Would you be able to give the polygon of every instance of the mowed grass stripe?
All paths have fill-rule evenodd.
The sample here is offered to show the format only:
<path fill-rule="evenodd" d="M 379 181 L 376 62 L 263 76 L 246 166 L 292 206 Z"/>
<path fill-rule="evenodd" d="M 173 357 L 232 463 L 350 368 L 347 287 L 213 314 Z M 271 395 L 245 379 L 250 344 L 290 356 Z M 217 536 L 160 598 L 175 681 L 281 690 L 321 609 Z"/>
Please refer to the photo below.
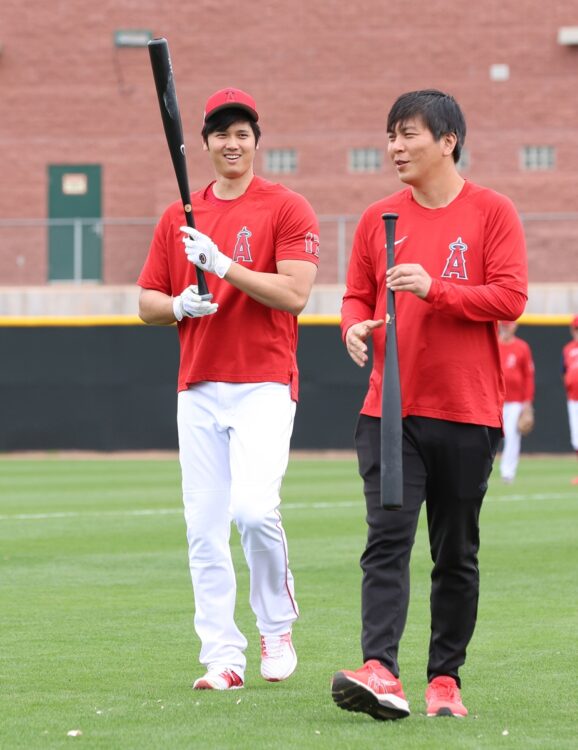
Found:
<path fill-rule="evenodd" d="M 423 700 L 429 631 L 429 575 L 431 569 L 424 516 L 420 520 L 412 561 L 412 599 L 399 661 L 413 716 L 402 722 L 384 723 L 338 710 L 330 699 L 329 680 L 336 669 L 359 666 L 360 555 L 365 541 L 364 505 L 355 460 L 292 460 L 283 486 L 284 517 L 301 615 L 293 633 L 300 660 L 296 674 L 287 682 L 272 686 L 260 679 L 258 636 L 248 602 L 248 575 L 235 529 L 231 537 L 238 582 L 237 622 L 249 639 L 246 689 L 227 694 L 196 694 L 189 687 L 199 673 L 198 644 L 192 627 L 193 603 L 189 577 L 177 461 L 71 460 L 0 460 L 0 616 L 2 627 L 0 714 L 0 748 L 65 748 L 76 742 L 90 748 L 141 750 L 165 747 L 249 750 L 370 747 L 478 749 L 575 748 L 575 548 L 578 490 L 569 486 L 576 464 L 570 457 L 523 457 L 515 485 L 501 485 L 495 471 L 481 518 L 481 597 L 478 625 L 462 675 L 470 717 L 462 721 L 426 719 Z M 43 514 L 49 518 L 15 518 L 13 514 L 31 516 Z M 66 734 L 80 728 L 82 736 L 75 739 Z"/>
<path fill-rule="evenodd" d="M 116 510 L 77 511 L 28 514 L 0 514 L 0 521 L 17 520 L 45 520 L 70 518 L 112 516 L 120 517 L 124 516 L 129 517 L 183 514 L 182 507 L 177 508 L 149 508 L 137 510 L 120 509 Z M 283 512 L 298 510 L 318 509 L 333 510 L 337 509 L 360 508 L 363 501 L 358 499 L 354 501 L 339 501 L 283 502 L 281 507 Z M 570 492 L 562 493 L 542 493 L 525 495 L 497 496 L 488 495 L 485 499 L 484 503 L 496 501 L 503 502 L 514 502 L 568 500 L 573 502 L 576 498 L 576 492 Z M 117 497 L 116 492 L 111 490 L 107 495 Z"/>

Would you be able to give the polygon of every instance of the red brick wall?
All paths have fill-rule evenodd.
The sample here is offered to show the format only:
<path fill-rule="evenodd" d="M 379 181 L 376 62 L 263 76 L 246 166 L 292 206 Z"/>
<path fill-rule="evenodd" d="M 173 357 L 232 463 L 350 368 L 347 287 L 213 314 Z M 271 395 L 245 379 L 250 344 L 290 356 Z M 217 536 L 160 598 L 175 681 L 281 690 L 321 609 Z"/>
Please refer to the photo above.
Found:
<path fill-rule="evenodd" d="M 578 23 L 574 0 L 561 0 L 547 8 L 536 0 L 508 3 L 491 0 L 477 5 L 454 0 L 443 3 L 364 0 L 355 4 L 304 0 L 233 3 L 114 0 L 30 3 L 4 8 L 0 59 L 1 121 L 0 218 L 44 218 L 47 210 L 47 165 L 59 163 L 101 163 L 103 170 L 103 213 L 105 217 L 157 217 L 166 204 L 178 197 L 163 133 L 146 49 L 115 49 L 112 36 L 117 29 L 146 28 L 170 42 L 187 146 L 191 185 L 207 182 L 212 176 L 198 134 L 204 101 L 215 89 L 234 84 L 253 92 L 262 115 L 263 139 L 261 149 L 290 146 L 298 150 L 299 174 L 275 178 L 306 195 L 320 214 L 359 214 L 369 203 L 400 186 L 388 163 L 376 175 L 352 175 L 347 172 L 348 148 L 385 145 L 385 118 L 396 95 L 413 88 L 438 87 L 454 93 L 466 113 L 471 166 L 465 176 L 510 195 L 521 212 L 569 212 L 578 210 L 578 110 L 577 101 L 578 50 L 557 45 L 557 28 Z M 578 222 L 540 225 L 539 240 L 529 235 L 531 281 L 578 281 Z M 37 230 L 0 229 L 0 284 L 44 284 L 47 272 L 45 232 Z M 139 228 L 135 232 L 106 230 L 103 267 L 105 283 L 132 283 L 146 253 L 150 231 Z M 519 169 L 519 148 L 527 143 L 555 145 L 558 163 L 552 172 L 524 173 Z M 323 249 L 322 281 L 334 278 L 336 247 L 329 231 Z M 490 82 L 489 68 L 492 63 L 509 63 L 510 80 Z M 565 266 L 549 262 L 560 245 L 565 246 Z"/>

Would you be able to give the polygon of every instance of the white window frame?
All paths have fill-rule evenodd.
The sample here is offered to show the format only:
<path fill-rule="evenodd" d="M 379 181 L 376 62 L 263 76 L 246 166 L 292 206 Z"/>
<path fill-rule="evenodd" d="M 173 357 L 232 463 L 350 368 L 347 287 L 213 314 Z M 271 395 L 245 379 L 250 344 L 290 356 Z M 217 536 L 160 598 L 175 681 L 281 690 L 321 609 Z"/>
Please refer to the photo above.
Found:
<path fill-rule="evenodd" d="M 372 147 L 364 147 L 360 148 L 350 148 L 348 158 L 348 165 L 350 173 L 375 173 L 381 171 L 383 164 L 383 150 Z"/>
<path fill-rule="evenodd" d="M 520 165 L 522 170 L 527 171 L 546 171 L 555 169 L 556 157 L 555 147 L 550 145 L 525 145 L 520 150 Z"/>
<path fill-rule="evenodd" d="M 276 174 L 291 174 L 297 172 L 297 151 L 293 148 L 275 148 L 265 150 L 264 169 L 267 173 Z"/>

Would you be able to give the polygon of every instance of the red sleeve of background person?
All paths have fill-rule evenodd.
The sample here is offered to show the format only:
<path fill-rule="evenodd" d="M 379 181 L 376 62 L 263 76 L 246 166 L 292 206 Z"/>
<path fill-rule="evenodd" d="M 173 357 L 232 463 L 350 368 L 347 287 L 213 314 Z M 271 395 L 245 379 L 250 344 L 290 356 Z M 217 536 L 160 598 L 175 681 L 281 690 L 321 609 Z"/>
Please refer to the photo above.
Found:
<path fill-rule="evenodd" d="M 410 293 L 396 293 L 397 328 L 403 415 L 416 415 L 499 427 L 502 423 L 504 388 L 496 331 L 498 319 L 516 320 L 523 311 L 527 297 L 527 267 L 525 243 L 521 222 L 510 200 L 491 191 L 466 182 L 459 196 L 446 208 L 433 210 L 422 207 L 413 200 L 410 189 L 405 189 L 371 206 L 364 214 L 356 231 L 342 308 L 342 335 L 355 322 L 384 317 L 386 301 L 385 277 L 386 259 L 384 225 L 380 214 L 387 212 L 399 213 L 396 230 L 396 263 L 420 263 L 433 279 L 431 292 L 425 301 Z M 368 392 L 361 410 L 366 414 L 380 417 L 385 327 L 380 327 L 373 334 L 374 358 Z M 462 263 L 456 275 L 450 262 L 457 251 Z"/>
<path fill-rule="evenodd" d="M 208 286 L 220 308 L 216 314 L 197 319 L 185 318 L 178 325 L 181 348 L 178 389 L 183 391 L 192 383 L 204 381 L 242 382 L 290 382 L 294 401 L 298 396 L 297 339 L 297 318 L 289 313 L 265 307 L 214 274 L 207 274 Z M 303 197 L 283 187 L 255 177 L 248 191 L 236 201 L 216 204 L 204 199 L 204 190 L 193 194 L 192 201 L 196 226 L 216 243 L 220 251 L 254 271 L 276 273 L 276 262 L 282 260 L 298 260 L 318 264 L 318 222 L 310 205 Z M 169 207 L 157 225 L 147 259 L 138 280 L 140 287 L 156 289 L 174 297 L 196 280 L 194 266 L 187 260 L 179 227 L 185 223 L 182 204 L 176 203 Z"/>
<path fill-rule="evenodd" d="M 578 400 L 578 341 L 570 341 L 563 349 L 563 367 L 564 371 L 563 376 L 568 400 Z"/>
<path fill-rule="evenodd" d="M 499 341 L 501 363 L 505 382 L 505 402 L 532 402 L 534 397 L 535 380 L 534 373 L 534 364 L 530 348 L 527 342 L 515 336 L 508 342 Z"/>

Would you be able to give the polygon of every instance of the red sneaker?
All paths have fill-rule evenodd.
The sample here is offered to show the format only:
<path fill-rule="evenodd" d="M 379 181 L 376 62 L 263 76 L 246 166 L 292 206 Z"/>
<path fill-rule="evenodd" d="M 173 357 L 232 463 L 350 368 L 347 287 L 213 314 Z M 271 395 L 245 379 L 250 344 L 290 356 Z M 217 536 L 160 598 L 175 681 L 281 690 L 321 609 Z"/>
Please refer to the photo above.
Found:
<path fill-rule="evenodd" d="M 410 712 L 401 682 L 377 660 L 368 660 L 363 667 L 355 671 L 344 670 L 335 674 L 332 681 L 332 696 L 334 701 L 340 708 L 351 711 L 367 713 L 375 719 L 382 720 L 394 720 L 409 716 Z"/>
<path fill-rule="evenodd" d="M 454 678 L 447 676 L 438 676 L 432 680 L 429 684 L 425 694 L 428 717 L 451 716 L 462 718 L 467 716 L 468 712 L 461 699 L 461 693 Z"/>
<path fill-rule="evenodd" d="M 193 685 L 193 689 L 226 690 L 243 688 L 244 685 L 243 680 L 237 673 L 230 669 L 225 669 L 221 671 L 210 670 L 202 677 L 197 679 Z"/>

